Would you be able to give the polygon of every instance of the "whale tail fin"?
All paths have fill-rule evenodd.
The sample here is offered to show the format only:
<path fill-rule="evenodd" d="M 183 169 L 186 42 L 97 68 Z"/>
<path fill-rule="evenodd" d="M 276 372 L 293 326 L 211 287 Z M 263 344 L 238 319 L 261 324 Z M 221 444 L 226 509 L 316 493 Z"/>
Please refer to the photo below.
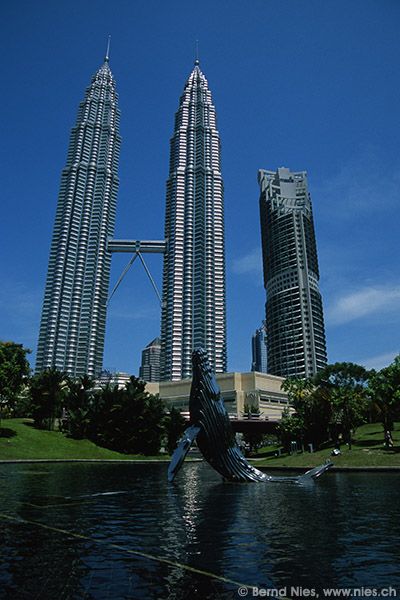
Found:
<path fill-rule="evenodd" d="M 172 482 L 181 467 L 184 460 L 192 444 L 200 430 L 200 428 L 193 425 L 184 431 L 184 433 L 179 443 L 172 456 L 171 461 L 169 465 L 168 472 L 168 481 Z"/>
<path fill-rule="evenodd" d="M 312 469 L 311 469 L 299 477 L 299 481 L 303 481 L 311 479 L 316 479 L 319 477 L 329 469 L 333 466 L 333 465 L 332 461 L 328 460 L 322 465 L 320 465 Z"/>

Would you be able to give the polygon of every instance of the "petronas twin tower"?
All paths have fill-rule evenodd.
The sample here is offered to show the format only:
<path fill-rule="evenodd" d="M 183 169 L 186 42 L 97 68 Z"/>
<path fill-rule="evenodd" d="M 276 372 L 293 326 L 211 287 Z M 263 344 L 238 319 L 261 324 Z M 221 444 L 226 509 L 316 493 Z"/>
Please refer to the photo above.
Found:
<path fill-rule="evenodd" d="M 120 147 L 118 98 L 107 55 L 104 63 L 94 76 L 83 101 L 79 106 L 76 124 L 71 133 L 66 166 L 62 172 L 60 189 L 52 240 L 39 337 L 36 367 L 37 372 L 53 366 L 73 376 L 87 374 L 94 376 L 100 373 L 102 366 L 106 319 L 106 305 L 109 283 L 111 256 L 107 251 L 107 241 L 114 231 L 118 185 L 118 167 Z"/>
<path fill-rule="evenodd" d="M 223 185 L 220 163 L 220 140 L 216 125 L 216 115 L 207 81 L 196 59 L 194 68 L 186 83 L 175 118 L 175 130 L 171 139 L 170 170 L 167 186 L 165 234 L 168 245 L 164 263 L 161 338 L 162 342 L 161 365 L 162 379 L 175 380 L 191 377 L 191 357 L 193 349 L 201 347 L 207 350 L 210 362 L 216 372 L 226 372 L 225 270 Z"/>
<path fill-rule="evenodd" d="M 109 284 L 111 256 L 106 244 L 114 236 L 120 143 L 118 99 L 107 53 L 104 63 L 94 76 L 79 109 L 76 124 L 72 130 L 65 169 L 63 170 L 50 255 L 38 346 L 36 371 L 54 367 L 74 376 L 86 374 L 97 376 L 102 368 L 106 321 L 106 306 Z M 191 376 L 191 352 L 199 346 L 206 348 L 215 372 L 226 372 L 226 326 L 223 185 L 220 168 L 220 143 L 214 107 L 207 81 L 197 61 L 186 83 L 175 119 L 175 127 L 171 142 L 170 169 L 167 185 L 165 232 L 167 250 L 164 255 L 163 300 L 161 322 L 161 379 L 176 380 Z"/>

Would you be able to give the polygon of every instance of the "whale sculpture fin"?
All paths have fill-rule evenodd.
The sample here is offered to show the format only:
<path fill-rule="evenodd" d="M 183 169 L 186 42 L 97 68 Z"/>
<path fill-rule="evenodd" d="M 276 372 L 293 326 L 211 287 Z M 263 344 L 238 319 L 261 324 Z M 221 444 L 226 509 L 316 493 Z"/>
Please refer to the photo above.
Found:
<path fill-rule="evenodd" d="M 169 465 L 168 472 L 168 481 L 171 482 L 173 481 L 181 466 L 192 444 L 200 430 L 200 427 L 192 425 L 185 431 L 178 445 L 173 454 Z"/>
<path fill-rule="evenodd" d="M 299 477 L 299 480 L 316 479 L 322 475 L 324 473 L 330 468 L 333 466 L 333 462 L 329 460 L 324 464 L 316 467 L 312 469 L 311 469 Z"/>

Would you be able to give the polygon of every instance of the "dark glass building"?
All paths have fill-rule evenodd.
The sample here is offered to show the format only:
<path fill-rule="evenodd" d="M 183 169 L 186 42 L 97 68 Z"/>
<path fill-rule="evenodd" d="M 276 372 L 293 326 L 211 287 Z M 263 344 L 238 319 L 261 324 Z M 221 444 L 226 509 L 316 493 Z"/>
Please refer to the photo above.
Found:
<path fill-rule="evenodd" d="M 263 373 L 267 373 L 267 356 L 266 339 L 266 335 L 265 322 L 261 327 L 256 330 L 252 337 L 252 360 L 251 371 L 254 371 Z"/>
<path fill-rule="evenodd" d="M 267 295 L 266 308 L 267 352 L 267 367 L 270 374 L 286 377 L 310 377 L 326 365 L 327 359 L 322 300 L 319 288 L 319 271 L 311 201 L 307 185 L 307 174 L 303 172 L 292 172 L 287 168 L 282 167 L 275 171 L 260 170 L 258 177 L 260 188 L 260 213 L 263 257 L 264 281 Z"/>
<path fill-rule="evenodd" d="M 148 344 L 142 352 L 142 360 L 139 372 L 139 377 L 146 382 L 156 382 L 160 381 L 160 365 L 161 345 L 161 341 L 159 337 L 157 337 Z"/>

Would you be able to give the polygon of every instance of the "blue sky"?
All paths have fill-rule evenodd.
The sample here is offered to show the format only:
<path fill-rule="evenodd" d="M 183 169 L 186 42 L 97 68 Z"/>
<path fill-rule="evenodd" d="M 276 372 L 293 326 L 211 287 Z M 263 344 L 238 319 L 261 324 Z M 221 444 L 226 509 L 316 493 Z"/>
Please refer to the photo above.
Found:
<path fill-rule="evenodd" d="M 307 171 L 314 211 L 325 314 L 329 362 L 352 361 L 380 369 L 399 353 L 400 296 L 399 219 L 400 160 L 399 155 L 400 124 L 399 113 L 400 2 L 396 0 L 173 0 L 91 0 L 49 1 L 7 0 L 2 4 L 3 50 L 1 175 L 0 266 L 0 339 L 15 340 L 31 348 L 34 359 L 49 250 L 61 171 L 65 164 L 69 134 L 85 89 L 103 60 L 108 34 L 112 36 L 110 65 L 116 79 L 120 99 L 122 143 L 116 238 L 163 239 L 165 183 L 168 174 L 169 142 L 179 98 L 192 65 L 198 38 L 201 67 L 208 79 L 216 107 L 222 146 L 222 164 L 225 187 L 228 331 L 228 370 L 249 371 L 251 360 L 251 336 L 264 317 L 265 294 L 262 283 L 257 174 L 258 168 L 275 169 L 280 166 Z M 112 300 L 108 318 L 104 366 L 137 374 L 142 348 L 159 333 L 160 316 L 157 298 L 137 260 Z M 113 257 L 111 285 L 115 283 L 130 257 L 121 254 Z M 161 256 L 148 258 L 150 269 L 161 288 Z"/>

